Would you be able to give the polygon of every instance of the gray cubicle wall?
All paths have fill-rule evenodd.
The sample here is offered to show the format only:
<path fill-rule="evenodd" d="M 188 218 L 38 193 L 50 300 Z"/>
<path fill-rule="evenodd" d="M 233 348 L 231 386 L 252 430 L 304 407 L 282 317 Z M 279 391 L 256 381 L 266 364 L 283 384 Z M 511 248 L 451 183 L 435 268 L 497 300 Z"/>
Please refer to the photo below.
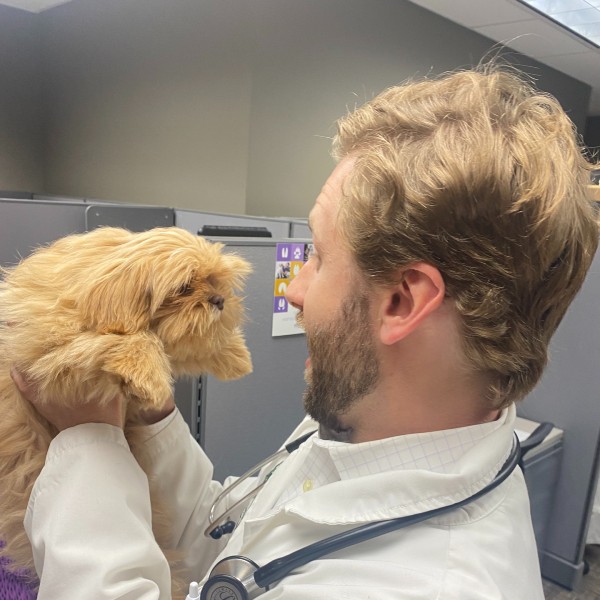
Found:
<path fill-rule="evenodd" d="M 0 190 L 0 198 L 15 199 L 33 199 L 33 194 L 29 192 L 23 191 L 4 191 Z"/>
<path fill-rule="evenodd" d="M 229 248 L 248 258 L 256 266 L 246 289 L 249 320 L 246 327 L 248 343 L 254 358 L 254 373 L 237 382 L 220 382 L 210 377 L 177 382 L 177 403 L 215 463 L 217 477 L 239 473 L 278 447 L 302 415 L 303 370 L 306 353 L 304 335 L 271 338 L 272 296 L 275 239 L 228 240 Z M 600 296 L 600 253 L 582 289 L 553 339 L 549 366 L 540 384 L 519 407 L 519 415 L 537 421 L 550 421 L 564 431 L 562 467 L 542 555 L 542 571 L 545 576 L 569 588 L 576 587 L 582 575 L 584 546 L 598 470 L 600 434 L 600 338 L 598 334 L 597 300 Z M 235 224 L 273 227 L 273 237 L 288 238 L 288 220 L 268 219 L 226 215 L 131 205 L 111 206 L 116 210 L 104 212 L 108 204 L 97 204 L 103 210 L 85 214 L 96 206 L 85 201 L 38 200 L 10 198 L 0 200 L 0 265 L 9 266 L 28 254 L 36 247 L 63 236 L 103 224 L 126 226 L 138 230 L 164 224 L 165 216 L 171 214 L 176 224 L 194 233 L 204 224 Z M 277 236 L 274 228 L 282 225 L 284 234 Z M 207 214 L 215 216 L 215 220 L 208 221 Z"/>
<path fill-rule="evenodd" d="M 248 465 L 277 448 L 302 417 L 303 374 L 306 349 L 303 335 L 271 338 L 273 278 L 275 270 L 275 239 L 263 239 L 252 241 L 235 239 L 228 242 L 229 249 L 247 258 L 254 266 L 254 273 L 250 276 L 246 286 L 248 319 L 246 326 L 248 344 L 253 355 L 254 373 L 237 382 L 221 382 L 211 377 L 181 380 L 176 383 L 176 402 L 193 431 L 215 462 L 217 476 L 238 473 Z M 103 225 L 120 226 L 136 231 L 172 224 L 175 219 L 174 210 L 167 208 L 133 205 L 90 204 L 83 199 L 60 200 L 22 199 L 0 199 L 0 266 L 10 266 L 30 254 L 35 248 L 72 233 L 81 233 Z M 208 223 L 203 214 L 189 213 L 186 229 L 196 233 L 198 223 Z M 281 227 L 284 239 L 289 233 L 289 223 L 284 220 L 272 220 L 271 227 Z M 231 224 L 220 219 L 212 224 Z M 253 224 L 251 220 L 242 219 L 243 224 Z"/>
<path fill-rule="evenodd" d="M 121 227 L 135 232 L 144 231 L 158 227 L 169 227 L 174 225 L 175 218 L 173 209 L 164 207 L 127 205 L 89 204 L 85 210 L 86 218 L 86 229 L 90 231 L 96 228 L 104 226 Z"/>
<path fill-rule="evenodd" d="M 96 205 L 75 199 L 71 201 L 0 198 L 0 265 L 8 266 L 16 264 L 22 258 L 30 254 L 36 247 L 48 244 L 61 237 L 75 233 L 81 233 L 105 225 L 125 227 L 133 231 L 143 231 L 161 225 L 174 225 L 174 212 L 171 208 L 135 205 Z"/>
<path fill-rule="evenodd" d="M 239 475 L 277 449 L 304 416 L 302 396 L 305 385 L 303 375 L 307 352 L 304 334 L 272 338 L 273 290 L 275 267 L 275 240 L 237 238 L 224 241 L 228 251 L 234 252 L 250 261 L 254 269 L 245 286 L 247 321 L 245 325 L 246 340 L 253 359 L 253 373 L 237 381 L 222 382 L 211 376 L 179 381 L 176 387 L 177 403 L 215 467 L 215 478 L 222 479 L 229 475 Z"/>
<path fill-rule="evenodd" d="M 217 225 L 247 227 L 264 227 L 270 232 L 272 238 L 285 238 L 290 237 L 290 220 L 283 218 L 275 218 L 245 215 L 237 215 L 222 213 L 204 212 L 175 209 L 175 225 L 189 231 L 195 235 L 201 230 L 204 225 Z"/>
<path fill-rule="evenodd" d="M 292 219 L 290 222 L 290 238 L 305 238 L 312 239 L 312 233 L 309 228 L 307 219 Z"/>
<path fill-rule="evenodd" d="M 72 202 L 94 203 L 109 204 L 115 204 L 114 202 L 110 202 L 99 200 L 95 200 L 82 197 L 68 196 L 60 195 L 44 194 L 40 194 L 34 193 L 31 197 L 35 200 L 63 201 Z"/>
<path fill-rule="evenodd" d="M 38 246 L 47 244 L 61 237 L 74 233 L 79 233 L 85 231 L 85 208 L 82 204 L 73 202 L 35 201 L 23 199 L 4 199 L 0 200 L 0 265 L 7 266 L 16 264 L 22 257 L 26 257 Z"/>
<path fill-rule="evenodd" d="M 598 253 L 580 293 L 567 313 L 552 341 L 548 367 L 540 383 L 518 408 L 520 416 L 536 421 L 550 421 L 564 431 L 562 465 L 542 556 L 542 572 L 544 576 L 570 589 L 576 588 L 582 576 L 584 567 L 583 556 L 598 468 L 600 441 L 600 337 L 598 329 L 598 300 L 600 296 L 600 253 Z"/>

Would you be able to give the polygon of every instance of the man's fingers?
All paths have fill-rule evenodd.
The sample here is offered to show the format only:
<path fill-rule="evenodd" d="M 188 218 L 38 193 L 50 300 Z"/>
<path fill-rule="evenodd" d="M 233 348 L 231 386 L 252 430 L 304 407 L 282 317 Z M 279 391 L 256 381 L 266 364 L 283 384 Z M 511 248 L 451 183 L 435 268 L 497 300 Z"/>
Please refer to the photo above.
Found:
<path fill-rule="evenodd" d="M 23 397 L 32 404 L 39 413 L 60 431 L 78 425 L 88 423 L 104 423 L 123 428 L 125 412 L 123 399 L 117 395 L 107 403 L 97 404 L 92 397 L 89 401 L 82 401 L 78 403 L 70 402 L 68 398 L 54 399 L 42 403 L 38 402 L 38 391 L 34 383 L 29 381 L 23 374 L 13 367 L 10 372 L 11 377 Z"/>

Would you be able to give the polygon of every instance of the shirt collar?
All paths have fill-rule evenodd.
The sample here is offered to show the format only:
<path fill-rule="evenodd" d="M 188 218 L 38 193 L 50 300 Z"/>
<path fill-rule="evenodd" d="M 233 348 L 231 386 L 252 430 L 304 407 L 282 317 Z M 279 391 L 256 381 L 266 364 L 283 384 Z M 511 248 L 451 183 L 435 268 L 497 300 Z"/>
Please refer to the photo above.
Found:
<path fill-rule="evenodd" d="M 458 459 L 482 440 L 507 422 L 509 409 L 504 409 L 497 420 L 492 422 L 447 430 L 403 435 L 374 441 L 354 444 L 315 438 L 313 444 L 327 454 L 335 467 L 340 480 L 372 475 L 394 470 L 419 469 L 440 473 L 449 473 Z"/>

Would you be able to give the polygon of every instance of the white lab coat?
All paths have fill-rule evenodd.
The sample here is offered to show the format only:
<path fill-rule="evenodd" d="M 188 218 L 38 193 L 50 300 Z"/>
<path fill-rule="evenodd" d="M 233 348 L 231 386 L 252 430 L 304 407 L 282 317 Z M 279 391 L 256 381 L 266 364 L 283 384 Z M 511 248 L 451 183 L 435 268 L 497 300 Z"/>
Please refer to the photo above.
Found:
<path fill-rule="evenodd" d="M 452 473 L 439 474 L 420 469 L 395 471 L 329 484 L 301 495 L 275 509 L 278 497 L 310 450 L 310 440 L 277 469 L 230 539 L 217 542 L 203 537 L 207 513 L 221 486 L 211 480 L 212 466 L 190 435 L 180 415 L 146 444 L 155 465 L 151 477 L 161 483 L 164 501 L 171 506 L 175 520 L 173 543 L 186 552 L 190 579 L 200 580 L 213 562 L 227 555 L 243 554 L 261 565 L 306 545 L 367 522 L 412 514 L 451 503 L 468 496 L 493 479 L 511 447 L 514 407 L 507 422 L 458 459 Z M 25 522 L 34 550 L 36 568 L 41 576 L 39 600 L 166 600 L 170 598 L 169 569 L 151 534 L 148 481 L 129 452 L 121 431 L 110 426 L 89 424 L 63 431 L 52 443 L 45 467 L 33 490 Z M 263 595 L 264 600 L 336 599 L 469 600 L 544 600 L 526 489 L 521 471 L 517 470 L 493 492 L 459 510 L 348 548 L 314 561 L 288 575 Z M 302 423 L 289 439 L 297 437 L 315 424 Z"/>

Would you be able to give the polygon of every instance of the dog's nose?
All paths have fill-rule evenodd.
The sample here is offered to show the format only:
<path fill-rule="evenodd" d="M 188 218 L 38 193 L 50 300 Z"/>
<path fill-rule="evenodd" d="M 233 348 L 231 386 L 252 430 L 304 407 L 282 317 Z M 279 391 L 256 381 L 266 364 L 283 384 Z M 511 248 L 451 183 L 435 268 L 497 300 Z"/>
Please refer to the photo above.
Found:
<path fill-rule="evenodd" d="M 209 302 L 214 305 L 220 310 L 222 311 L 224 307 L 224 304 L 225 300 L 223 296 L 219 295 L 214 295 L 210 297 L 209 298 Z"/>

